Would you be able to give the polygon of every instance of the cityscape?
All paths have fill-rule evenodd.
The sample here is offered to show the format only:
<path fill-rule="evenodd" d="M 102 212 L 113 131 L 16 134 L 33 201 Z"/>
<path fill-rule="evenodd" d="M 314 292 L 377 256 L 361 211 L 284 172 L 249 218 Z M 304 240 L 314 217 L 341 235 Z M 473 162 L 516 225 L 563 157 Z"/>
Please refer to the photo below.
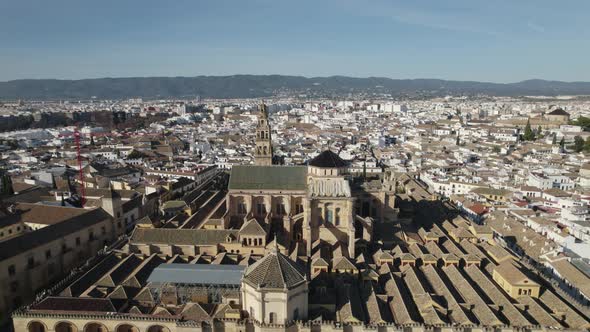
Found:
<path fill-rule="evenodd" d="M 194 74 L 189 59 L 183 74 L 153 75 L 145 66 L 145 76 L 122 70 L 117 76 L 101 75 L 108 61 L 96 63 L 96 76 L 74 62 L 65 74 L 54 58 L 32 57 L 20 62 L 12 58 L 21 45 L 7 38 L 10 54 L 0 58 L 0 97 L 0 332 L 324 332 L 511 331 L 590 331 L 590 82 L 590 69 L 571 60 L 572 72 L 564 69 L 563 80 L 554 80 L 553 61 L 538 76 L 494 78 L 504 69 L 495 62 L 477 74 L 482 79 L 464 79 L 470 69 L 448 62 L 458 73 L 441 79 L 397 79 L 386 68 L 377 76 L 359 60 L 325 76 L 320 63 L 309 65 L 315 76 L 300 70 L 301 62 L 269 75 L 246 63 L 232 74 L 213 68 L 206 50 L 193 60 L 207 68 Z M 427 0 L 425 7 L 396 3 L 395 24 L 418 36 L 427 28 L 434 39 L 441 28 L 450 39 L 477 33 L 496 40 L 503 33 L 486 34 L 494 25 L 482 16 L 480 26 L 466 19 L 462 26 L 447 24 L 447 9 Z M 227 17 L 240 21 L 243 13 L 288 19 L 283 10 L 310 10 L 310 3 L 276 5 L 254 1 L 251 7 L 225 0 L 223 5 L 174 3 L 207 22 L 232 3 Z M 566 36 L 565 32 L 529 21 L 523 31 Z M 355 18 L 362 33 L 368 3 L 359 14 L 346 8 L 343 18 Z M 556 18 L 570 13 L 572 18 L 562 29 L 575 29 L 579 14 L 554 7 Z M 73 32 L 53 31 L 57 26 L 48 26 L 47 37 L 75 41 Z M 82 4 L 68 4 L 67 14 L 74 12 L 94 22 Z M 322 36 L 338 29 L 324 26 L 308 43 L 327 41 Z M 348 6 L 322 3 L 314 10 L 337 12 Z M 456 6 L 476 12 L 490 10 L 457 0 Z M 270 35 L 254 33 L 257 22 L 243 28 L 255 39 Z M 146 3 L 136 14 L 158 10 L 160 5 Z M 102 38 L 117 42 L 117 34 L 106 27 Z M 237 63 L 220 55 L 219 61 L 233 70 Z M 23 30 L 23 43 L 41 33 Z M 587 47 L 572 43 L 569 52 L 585 52 Z M 163 30 L 179 28 L 174 24 L 152 23 Z M 126 25 L 121 38 L 139 33 Z M 417 21 L 418 13 L 428 16 L 428 24 Z M 26 61 L 33 61 L 40 74 L 34 74 Z M 139 66 L 148 55 L 134 54 Z M 240 41 L 229 36 L 225 43 L 238 45 Z M 107 1 L 96 13 L 116 5 Z M 297 33 L 277 24 L 287 36 Z M 517 13 L 525 8 L 504 3 Z M 170 64 L 163 58 L 159 63 L 168 70 Z M 202 23 L 187 21 L 184 29 Z M 24 4 L 1 4 L 18 9 Z M 540 16 L 544 8 L 531 9 Z M 129 13 L 125 4 L 119 15 Z M 221 34 L 215 29 L 204 34 Z"/>

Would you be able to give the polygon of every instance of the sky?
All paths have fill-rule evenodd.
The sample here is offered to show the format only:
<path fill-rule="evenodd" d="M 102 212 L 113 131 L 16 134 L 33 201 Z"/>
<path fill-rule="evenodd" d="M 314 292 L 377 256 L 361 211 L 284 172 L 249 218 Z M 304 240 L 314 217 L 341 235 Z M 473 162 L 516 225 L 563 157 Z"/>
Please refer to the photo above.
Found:
<path fill-rule="evenodd" d="M 276 74 L 312 76 L 342 75 L 360 77 L 374 76 L 396 78 L 432 78 L 497 82 L 515 82 L 528 79 L 541 79 L 571 81 L 590 81 L 590 0 L 298 0 L 99 0 L 0 0 L 0 81 L 28 78 L 76 79 L 106 77 L 227 75 L 240 74 Z"/>

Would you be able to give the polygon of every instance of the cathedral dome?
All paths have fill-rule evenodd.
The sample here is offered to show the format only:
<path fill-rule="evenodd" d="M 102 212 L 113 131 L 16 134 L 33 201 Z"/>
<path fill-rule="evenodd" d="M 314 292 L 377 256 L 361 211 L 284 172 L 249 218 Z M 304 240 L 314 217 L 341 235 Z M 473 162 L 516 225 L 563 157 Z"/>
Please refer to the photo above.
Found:
<path fill-rule="evenodd" d="M 276 250 L 273 250 L 272 252 L 247 268 L 244 275 L 244 281 L 254 287 L 280 289 L 290 289 L 300 285 L 306 282 L 305 274 L 303 270 L 298 264 Z"/>
<path fill-rule="evenodd" d="M 309 162 L 309 166 L 312 166 L 322 168 L 342 168 L 348 166 L 348 162 L 342 159 L 339 155 L 335 153 L 330 150 L 325 150 Z"/>
<path fill-rule="evenodd" d="M 560 108 L 558 108 L 547 114 L 550 115 L 568 116 L 570 115 L 570 114 L 562 109 Z"/>

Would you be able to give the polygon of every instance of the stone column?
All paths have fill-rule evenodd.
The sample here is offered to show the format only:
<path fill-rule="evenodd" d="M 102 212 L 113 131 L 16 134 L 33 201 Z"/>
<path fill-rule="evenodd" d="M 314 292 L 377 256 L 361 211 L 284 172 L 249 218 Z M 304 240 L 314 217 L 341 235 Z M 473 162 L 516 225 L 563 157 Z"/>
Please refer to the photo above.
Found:
<path fill-rule="evenodd" d="M 289 291 L 285 288 L 284 289 L 285 294 L 283 295 L 284 297 L 283 311 L 284 315 L 282 321 L 281 319 L 280 324 L 286 324 L 288 318 L 290 313 L 289 312 L 289 305 L 288 305 L 290 300 L 288 294 Z"/>
<path fill-rule="evenodd" d="M 261 288 L 259 286 L 258 289 L 257 289 L 260 295 L 259 310 L 260 308 L 259 312 L 260 322 L 264 323 L 265 322 L 266 322 L 265 302 L 265 293 L 259 289 Z"/>
<path fill-rule="evenodd" d="M 263 197 L 265 209 L 266 214 L 272 211 L 272 196 L 270 195 L 266 195 Z"/>
<path fill-rule="evenodd" d="M 288 215 L 284 216 L 283 217 L 283 230 L 289 242 L 288 243 L 289 245 L 292 240 L 293 240 L 292 235 L 292 226 L 293 220 L 292 216 Z"/>
<path fill-rule="evenodd" d="M 347 208 L 347 216 L 349 220 L 348 229 L 348 245 L 349 255 L 351 258 L 355 258 L 355 216 L 353 212 L 354 210 L 354 203 L 353 199 L 349 199 L 346 204 Z"/>
<path fill-rule="evenodd" d="M 311 223 L 312 219 L 311 203 L 309 198 L 305 197 L 302 200 L 304 211 L 304 215 L 302 228 L 303 238 L 306 243 L 306 255 L 311 255 L 312 243 Z"/>
<path fill-rule="evenodd" d="M 291 213 L 291 200 L 293 199 L 292 196 L 288 195 L 290 196 L 283 196 L 283 200 L 285 207 L 285 211 L 287 215 L 290 215 Z"/>
<path fill-rule="evenodd" d="M 244 202 L 245 200 L 247 214 L 250 214 L 252 211 L 252 195 L 245 195 L 244 198 Z"/>

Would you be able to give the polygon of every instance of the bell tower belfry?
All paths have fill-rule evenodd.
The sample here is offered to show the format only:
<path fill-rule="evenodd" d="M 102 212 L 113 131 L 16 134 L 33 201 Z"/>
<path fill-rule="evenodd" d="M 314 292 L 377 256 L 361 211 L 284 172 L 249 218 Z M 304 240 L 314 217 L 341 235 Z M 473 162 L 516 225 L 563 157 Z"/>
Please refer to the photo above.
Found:
<path fill-rule="evenodd" d="M 270 127 L 268 120 L 268 111 L 266 105 L 262 102 L 258 107 L 258 123 L 256 128 L 255 153 L 255 165 L 260 166 L 268 166 L 272 165 L 272 145 Z"/>

